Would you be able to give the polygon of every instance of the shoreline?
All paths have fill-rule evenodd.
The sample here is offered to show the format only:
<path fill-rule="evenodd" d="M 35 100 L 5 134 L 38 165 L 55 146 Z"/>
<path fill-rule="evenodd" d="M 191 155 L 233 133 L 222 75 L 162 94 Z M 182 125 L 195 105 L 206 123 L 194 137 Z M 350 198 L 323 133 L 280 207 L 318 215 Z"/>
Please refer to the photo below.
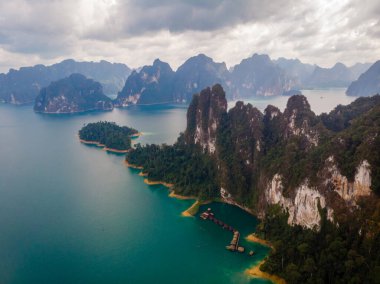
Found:
<path fill-rule="evenodd" d="M 133 139 L 138 138 L 144 134 L 142 132 L 138 132 L 129 136 L 131 137 L 129 138 Z"/>
<path fill-rule="evenodd" d="M 259 238 L 255 233 L 251 233 L 246 237 L 245 238 L 247 241 L 252 242 L 258 243 L 264 246 L 266 246 L 274 250 L 274 246 L 268 241 L 264 239 Z"/>
<path fill-rule="evenodd" d="M 147 178 L 144 178 L 144 183 L 151 185 L 162 185 L 168 188 L 171 192 L 167 195 L 170 197 L 182 200 L 196 200 L 188 209 L 184 210 L 181 214 L 182 217 L 194 217 L 198 212 L 201 205 L 207 204 L 213 202 L 220 202 L 231 205 L 236 206 L 252 215 L 256 217 L 253 212 L 244 207 L 240 206 L 236 203 L 229 200 L 223 199 L 217 200 L 199 201 L 197 197 L 191 196 L 186 196 L 180 195 L 174 192 L 174 190 L 170 190 L 174 185 L 161 181 L 151 181 Z M 244 273 L 251 277 L 265 279 L 269 280 L 276 284 L 286 284 L 286 281 L 278 276 L 267 273 L 260 270 L 261 265 L 266 262 L 267 258 L 266 257 L 258 263 L 251 267 L 246 269 Z M 274 249 L 273 245 L 268 241 L 260 238 L 254 233 L 250 233 L 245 239 L 250 242 L 254 242 L 270 248 Z M 141 170 L 139 176 L 147 177 L 148 173 L 143 173 L 143 167 L 131 164 L 126 160 L 124 162 L 128 167 Z"/>
<path fill-rule="evenodd" d="M 106 145 L 100 143 L 95 141 L 91 141 L 87 140 L 79 139 L 81 143 L 89 145 L 94 145 L 100 148 L 105 151 L 117 153 L 126 153 L 130 151 L 130 149 L 122 150 L 111 148 L 106 147 Z"/>
<path fill-rule="evenodd" d="M 166 187 L 170 188 L 174 186 L 174 184 L 167 183 L 162 181 L 152 181 L 147 178 L 145 178 L 144 180 L 144 184 L 145 183 L 149 185 L 162 185 Z"/>
<path fill-rule="evenodd" d="M 142 166 L 138 166 L 133 164 L 131 164 L 126 160 L 124 158 L 124 163 L 127 167 L 135 169 L 142 170 L 143 168 Z"/>
<path fill-rule="evenodd" d="M 270 274 L 266 272 L 261 271 L 260 268 L 262 264 L 266 262 L 266 258 L 251 268 L 246 269 L 245 272 L 246 275 L 256 278 L 267 279 L 271 281 L 276 284 L 286 284 L 286 281 L 278 276 L 276 275 Z"/>
<path fill-rule="evenodd" d="M 195 217 L 195 216 L 198 212 L 201 205 L 204 205 L 209 203 L 213 201 L 203 201 L 195 200 L 195 201 L 188 209 L 184 210 L 181 214 L 181 216 L 186 217 Z"/>
<path fill-rule="evenodd" d="M 286 284 L 286 281 L 282 278 L 276 275 L 265 272 L 260 269 L 261 265 L 265 263 L 267 261 L 267 257 L 266 257 L 258 263 L 251 267 L 245 270 L 245 274 L 252 277 L 259 278 L 267 279 L 271 281 L 276 284 Z M 273 245 L 268 241 L 264 239 L 259 238 L 255 233 L 251 233 L 253 234 L 250 234 L 246 237 L 245 238 L 247 241 L 257 243 L 270 248 L 271 250 L 275 249 Z"/>

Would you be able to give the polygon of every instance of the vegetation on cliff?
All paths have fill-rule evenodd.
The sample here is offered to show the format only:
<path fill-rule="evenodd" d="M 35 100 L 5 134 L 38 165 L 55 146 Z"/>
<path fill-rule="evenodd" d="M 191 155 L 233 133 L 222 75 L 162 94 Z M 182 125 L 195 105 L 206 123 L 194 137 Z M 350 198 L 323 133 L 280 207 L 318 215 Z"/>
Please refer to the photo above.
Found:
<path fill-rule="evenodd" d="M 380 258 L 378 254 L 380 247 L 380 230 L 374 230 L 372 224 L 363 216 L 370 216 L 379 223 L 380 219 L 380 202 L 368 199 L 364 203 L 360 204 L 362 213 L 357 212 L 357 218 L 351 220 L 349 224 L 342 224 L 338 227 L 327 220 L 325 211 L 322 219 L 320 231 L 306 229 L 300 226 L 288 226 L 287 221 L 288 217 L 279 206 L 272 206 L 268 211 L 263 221 L 259 226 L 257 232 L 260 236 L 271 241 L 274 247 L 265 263 L 261 266 L 261 270 L 269 273 L 278 275 L 290 283 L 380 283 Z"/>
<path fill-rule="evenodd" d="M 195 95 L 188 111 L 188 128 L 173 146 L 163 145 L 139 146 L 125 157 L 129 163 L 141 165 L 150 178 L 176 184 L 174 190 L 182 194 L 207 198 L 219 197 L 221 187 L 236 202 L 258 212 L 266 214 L 259 231 L 262 236 L 272 241 L 275 247 L 263 269 L 267 272 L 277 274 L 291 283 L 376 283 L 380 278 L 380 259 L 377 254 L 380 242 L 380 177 L 380 105 L 379 96 L 362 98 L 347 106 L 339 106 L 328 114 L 314 115 L 305 97 L 299 95 L 291 97 L 284 112 L 270 105 L 263 114 L 251 105 L 240 102 L 227 112 L 223 90 L 219 85 Z M 290 202 L 297 193 L 297 188 L 306 181 L 308 186 L 318 190 L 317 207 L 319 229 L 306 229 L 298 225 L 289 226 L 288 212 L 278 206 L 272 207 L 267 199 L 266 190 L 275 174 L 282 175 L 283 198 Z M 372 182 L 370 182 L 371 194 L 356 198 L 354 207 L 341 198 L 335 189 L 334 180 L 325 163 L 332 156 L 337 170 L 353 184 L 358 166 L 365 160 L 369 162 Z M 300 210 L 307 210 L 308 203 L 304 199 Z M 327 205 L 333 212 L 333 216 L 328 216 Z M 322 207 L 321 197 L 326 204 Z"/>
<path fill-rule="evenodd" d="M 99 144 L 103 145 L 108 148 L 118 150 L 129 150 L 131 147 L 131 136 L 135 135 L 139 132 L 132 128 L 125 126 L 119 126 L 112 122 L 101 121 L 94 123 L 90 123 L 84 126 L 79 132 L 79 138 L 85 142 L 95 142 Z"/>

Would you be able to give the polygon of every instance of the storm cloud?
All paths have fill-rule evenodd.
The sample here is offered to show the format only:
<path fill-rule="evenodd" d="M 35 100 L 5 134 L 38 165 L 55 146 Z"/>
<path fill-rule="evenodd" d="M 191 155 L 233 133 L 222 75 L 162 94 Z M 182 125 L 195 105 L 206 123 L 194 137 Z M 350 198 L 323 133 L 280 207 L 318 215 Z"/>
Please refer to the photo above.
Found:
<path fill-rule="evenodd" d="M 380 2 L 376 0 L 337 0 L 333 1 L 321 0 L 314 1 L 278 0 L 267 1 L 249 0 L 179 0 L 163 0 L 159 1 L 149 0 L 14 0 L 0 2 L 0 71 L 5 72 L 10 68 L 41 63 L 50 64 L 66 58 L 73 58 L 77 60 L 106 60 L 125 63 L 133 68 L 150 63 L 157 57 L 167 61 L 175 68 L 189 57 L 203 52 L 218 61 L 225 61 L 230 67 L 254 53 L 267 53 L 273 58 L 281 57 L 298 58 L 305 62 L 317 64 L 328 67 L 339 61 L 349 65 L 359 62 L 373 62 L 380 58 L 380 30 L 379 26 Z"/>

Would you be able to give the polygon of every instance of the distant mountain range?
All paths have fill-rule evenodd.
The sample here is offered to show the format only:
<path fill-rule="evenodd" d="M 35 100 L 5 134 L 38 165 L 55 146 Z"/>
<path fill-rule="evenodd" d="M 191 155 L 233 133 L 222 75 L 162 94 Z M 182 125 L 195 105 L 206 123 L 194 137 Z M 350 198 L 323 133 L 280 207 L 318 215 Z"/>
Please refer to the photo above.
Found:
<path fill-rule="evenodd" d="M 287 95 L 296 94 L 298 89 L 313 88 L 346 87 L 370 67 L 367 63 L 363 64 L 359 63 L 349 68 L 340 62 L 331 68 L 322 68 L 316 65 L 305 64 L 297 59 L 290 59 L 280 58 L 272 61 L 269 56 L 256 54 L 249 58 L 243 60 L 229 70 L 224 63 L 217 63 L 202 53 L 189 59 L 180 66 L 177 71 L 173 71 L 168 64 L 157 59 L 152 66 L 144 66 L 139 72 L 135 71 L 128 79 L 123 89 L 118 95 L 116 102 L 116 106 L 126 106 L 132 104 L 161 103 L 165 102 L 186 103 L 190 102 L 193 94 L 197 93 L 206 87 L 218 83 L 226 90 L 227 98 L 230 100 L 253 97 Z"/>
<path fill-rule="evenodd" d="M 256 54 L 242 61 L 228 70 L 225 63 L 218 63 L 202 53 L 187 60 L 175 71 L 168 64 L 157 59 L 150 65 L 131 71 L 125 64 L 102 62 L 77 62 L 73 60 L 66 60 L 50 66 L 38 65 L 31 67 L 23 67 L 18 70 L 11 69 L 7 74 L 0 74 L 0 102 L 19 104 L 33 103 L 41 88 L 48 86 L 52 82 L 66 77 L 74 73 L 82 74 L 101 83 L 105 94 L 110 95 L 118 94 L 114 104 L 120 107 L 133 104 L 176 103 L 189 103 L 193 95 L 206 87 L 217 83 L 221 84 L 227 94 L 228 100 L 253 97 L 287 95 L 296 93 L 300 89 L 314 88 L 347 87 L 371 66 L 367 63 L 363 64 L 359 63 L 349 67 L 337 62 L 332 68 L 323 68 L 316 65 L 306 64 L 297 59 L 290 59 L 280 58 L 272 61 L 269 56 Z"/>
<path fill-rule="evenodd" d="M 0 102 L 15 104 L 24 104 L 33 103 L 36 97 L 42 88 L 47 86 L 52 82 L 69 76 L 74 73 L 79 73 L 84 75 L 101 83 L 103 87 L 105 94 L 110 95 L 116 95 L 123 86 L 127 77 L 131 71 L 125 64 L 115 63 L 111 63 L 106 61 L 94 62 L 79 62 L 69 59 L 50 66 L 38 65 L 31 67 L 23 67 L 18 70 L 11 69 L 7 74 L 0 74 Z"/>

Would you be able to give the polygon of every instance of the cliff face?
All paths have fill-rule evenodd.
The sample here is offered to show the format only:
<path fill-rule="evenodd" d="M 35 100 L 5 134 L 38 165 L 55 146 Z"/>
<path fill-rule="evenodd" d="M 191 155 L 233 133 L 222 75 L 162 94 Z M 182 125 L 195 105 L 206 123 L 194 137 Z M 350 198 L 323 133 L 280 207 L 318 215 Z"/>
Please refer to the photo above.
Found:
<path fill-rule="evenodd" d="M 231 74 L 232 88 L 231 86 L 232 92 L 234 98 L 245 98 L 253 96 L 278 96 L 290 90 L 297 85 L 297 80 L 287 75 L 283 70 L 270 60 L 269 55 L 262 55 L 254 54 L 252 57 L 242 60 L 242 62 L 234 67 Z"/>
<path fill-rule="evenodd" d="M 201 148 L 210 153 L 214 153 L 216 148 L 216 141 L 217 129 L 221 121 L 221 116 L 227 111 L 227 103 L 223 89 L 220 85 L 215 85 L 212 89 L 208 88 L 204 89 L 200 94 L 194 95 L 193 99 L 188 109 L 187 116 L 187 128 L 185 134 L 185 141 L 189 144 L 197 144 L 201 146 Z"/>
<path fill-rule="evenodd" d="M 172 93 L 174 73 L 169 64 L 156 59 L 152 66 L 144 66 L 140 72 L 133 71 L 131 75 L 128 78 L 123 88 L 115 101 L 115 106 L 126 106 L 134 104 L 146 104 L 170 102 L 174 101 Z"/>
<path fill-rule="evenodd" d="M 173 96 L 178 103 L 187 103 L 191 102 L 193 94 L 198 93 L 203 89 L 214 84 L 219 84 L 223 86 L 223 88 L 228 90 L 229 80 L 230 75 L 225 64 L 226 63 L 217 63 L 213 61 L 213 59 L 203 54 L 198 55 L 190 58 L 180 66 L 176 72 L 173 89 Z"/>
<path fill-rule="evenodd" d="M 269 205 L 278 204 L 289 213 L 288 223 L 301 225 L 309 228 L 318 227 L 321 219 L 321 210 L 325 210 L 329 220 L 338 222 L 347 216 L 341 216 L 341 211 L 350 212 L 356 208 L 359 200 L 363 197 L 371 197 L 376 198 L 379 191 L 379 178 L 380 156 L 378 152 L 380 125 L 380 104 L 377 97 L 363 99 L 344 108 L 345 119 L 339 128 L 330 123 L 337 114 L 337 109 L 324 116 L 316 116 L 311 110 L 306 97 L 299 95 L 291 97 L 284 112 L 273 106 L 268 106 L 263 114 L 251 105 L 237 102 L 236 106 L 227 112 L 226 103 L 223 91 L 219 85 L 203 90 L 199 95 L 195 95 L 187 113 L 188 124 L 185 134 L 186 144 L 197 144 L 214 157 L 217 164 L 221 197 L 227 201 L 256 212 L 260 216 L 264 215 Z M 361 142 L 354 142 L 359 137 Z"/>
<path fill-rule="evenodd" d="M 36 112 L 51 113 L 74 113 L 95 110 L 113 110 L 112 100 L 103 94 L 102 87 L 99 83 L 87 78 L 80 74 L 73 74 L 66 78 L 52 83 L 47 87 L 42 89 L 35 102 L 34 109 Z"/>

